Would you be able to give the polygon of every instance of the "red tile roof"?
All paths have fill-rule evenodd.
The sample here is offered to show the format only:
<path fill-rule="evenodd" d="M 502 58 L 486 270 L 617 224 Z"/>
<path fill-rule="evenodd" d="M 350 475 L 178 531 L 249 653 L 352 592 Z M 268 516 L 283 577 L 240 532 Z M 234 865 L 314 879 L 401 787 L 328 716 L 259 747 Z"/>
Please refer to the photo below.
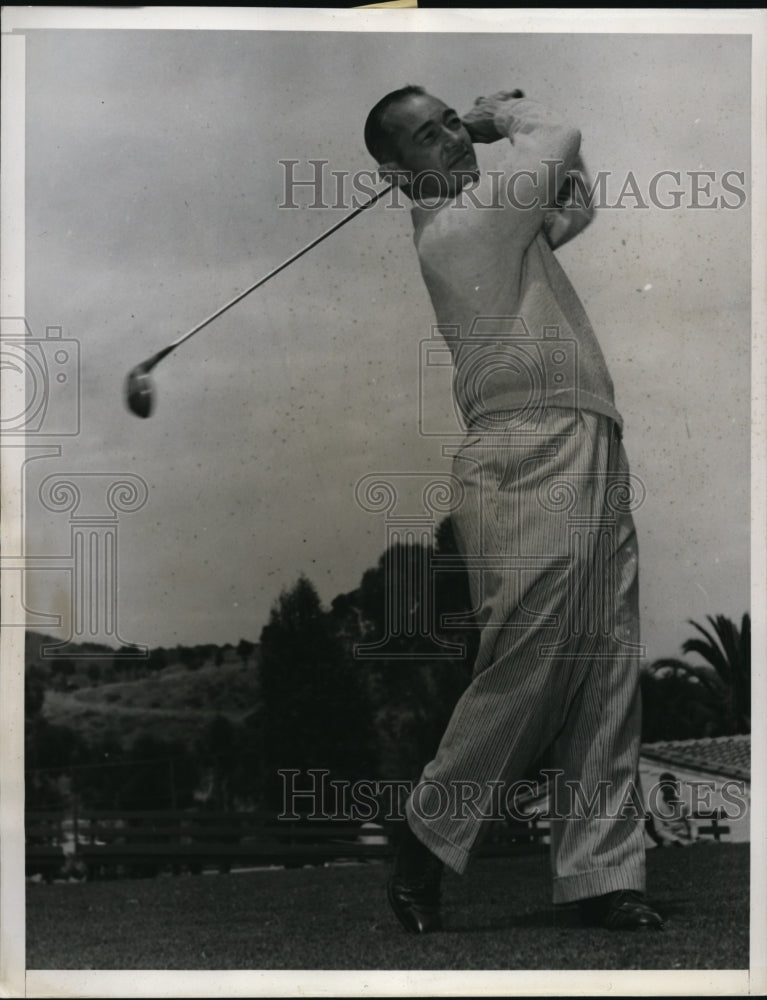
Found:
<path fill-rule="evenodd" d="M 641 752 L 643 756 L 666 763 L 736 778 L 750 780 L 750 733 L 740 735 L 689 740 L 662 741 L 650 744 L 643 744 Z"/>

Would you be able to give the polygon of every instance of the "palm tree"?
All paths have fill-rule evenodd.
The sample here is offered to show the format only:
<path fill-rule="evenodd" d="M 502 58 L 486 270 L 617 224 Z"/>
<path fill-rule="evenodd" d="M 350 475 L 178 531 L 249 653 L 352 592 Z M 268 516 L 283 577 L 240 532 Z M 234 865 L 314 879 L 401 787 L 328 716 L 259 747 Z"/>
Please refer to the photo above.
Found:
<path fill-rule="evenodd" d="M 704 638 L 692 637 L 682 644 L 682 653 L 698 653 L 706 662 L 707 666 L 690 664 L 679 658 L 666 658 L 655 661 L 651 669 L 656 676 L 662 671 L 678 677 L 684 675 L 700 684 L 700 690 L 709 705 L 718 707 L 721 720 L 721 733 L 725 735 L 750 732 L 751 725 L 750 670 L 750 617 L 748 613 L 743 615 L 740 629 L 724 615 L 707 616 L 710 631 L 692 620 L 688 621 Z"/>
<path fill-rule="evenodd" d="M 650 743 L 662 740 L 692 739 L 720 735 L 722 731 L 722 692 L 715 680 L 713 685 L 706 677 L 701 678 L 695 673 L 696 669 L 681 659 L 664 658 L 654 662 L 642 671 L 641 680 L 643 711 L 642 716 L 642 740 Z"/>
<path fill-rule="evenodd" d="M 714 669 L 724 688 L 724 721 L 727 734 L 751 731 L 751 664 L 750 615 L 744 613 L 739 631 L 731 620 L 722 615 L 707 617 L 714 635 L 694 621 L 689 622 L 704 638 L 693 637 L 685 642 L 682 647 L 684 653 L 696 652 L 705 659 Z"/>

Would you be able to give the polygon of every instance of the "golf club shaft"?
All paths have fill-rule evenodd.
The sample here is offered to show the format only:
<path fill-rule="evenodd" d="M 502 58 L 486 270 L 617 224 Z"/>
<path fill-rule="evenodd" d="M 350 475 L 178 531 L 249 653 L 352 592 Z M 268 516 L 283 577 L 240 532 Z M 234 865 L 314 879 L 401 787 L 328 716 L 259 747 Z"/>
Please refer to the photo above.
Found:
<path fill-rule="evenodd" d="M 184 334 L 153 357 L 152 361 L 155 363 L 220 316 L 229 309 L 259 287 L 275 276 L 354 218 L 363 211 L 370 207 L 395 186 L 392 184 L 374 195 L 369 201 L 353 210 L 353 211 L 280 264 L 253 284 L 241 292 L 189 331 Z"/>

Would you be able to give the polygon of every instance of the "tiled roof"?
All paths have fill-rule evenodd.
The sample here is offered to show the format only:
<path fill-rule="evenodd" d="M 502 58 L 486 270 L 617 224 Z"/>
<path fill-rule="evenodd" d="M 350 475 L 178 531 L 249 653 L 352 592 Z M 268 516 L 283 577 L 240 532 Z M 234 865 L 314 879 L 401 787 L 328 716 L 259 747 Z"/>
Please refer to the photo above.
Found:
<path fill-rule="evenodd" d="M 741 735 L 687 740 L 665 741 L 642 745 L 642 756 L 681 767 L 685 767 L 735 778 L 750 780 L 750 733 Z"/>

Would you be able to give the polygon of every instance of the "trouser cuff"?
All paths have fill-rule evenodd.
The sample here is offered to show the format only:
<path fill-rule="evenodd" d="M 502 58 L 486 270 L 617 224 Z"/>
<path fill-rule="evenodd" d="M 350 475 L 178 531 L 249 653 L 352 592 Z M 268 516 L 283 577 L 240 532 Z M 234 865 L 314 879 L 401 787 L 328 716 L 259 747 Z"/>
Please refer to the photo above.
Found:
<path fill-rule="evenodd" d="M 470 855 L 468 851 L 445 839 L 434 831 L 426 822 L 413 813 L 409 801 L 405 809 L 408 824 L 415 836 L 437 857 L 449 868 L 459 874 L 464 874 L 470 859 Z"/>
<path fill-rule="evenodd" d="M 601 868 L 566 876 L 555 877 L 553 884 L 553 900 L 555 904 L 566 903 L 602 895 L 619 890 L 635 890 L 644 893 L 646 882 L 644 861 L 626 865 Z"/>

